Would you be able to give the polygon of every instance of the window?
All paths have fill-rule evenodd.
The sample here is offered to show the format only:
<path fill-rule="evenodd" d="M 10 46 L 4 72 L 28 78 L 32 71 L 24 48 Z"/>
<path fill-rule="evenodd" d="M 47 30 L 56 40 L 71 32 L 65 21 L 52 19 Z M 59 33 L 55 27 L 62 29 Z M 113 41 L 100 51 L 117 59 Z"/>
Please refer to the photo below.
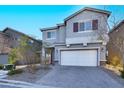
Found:
<path fill-rule="evenodd" d="M 79 28 L 80 26 L 80 31 L 84 31 L 84 23 L 80 23 Z"/>
<path fill-rule="evenodd" d="M 29 40 L 28 43 L 30 45 L 31 45 L 35 42 L 33 40 Z"/>
<path fill-rule="evenodd" d="M 86 23 L 85 21 L 84 28 L 86 30 L 92 30 L 92 21 L 87 21 Z"/>
<path fill-rule="evenodd" d="M 85 22 L 79 23 L 79 31 L 83 31 L 92 30 L 92 21 L 89 21 Z"/>
<path fill-rule="evenodd" d="M 73 32 L 85 31 L 94 30 L 98 30 L 98 20 L 92 20 L 88 21 L 79 23 L 77 22 L 73 24 Z"/>
<path fill-rule="evenodd" d="M 55 38 L 56 33 L 54 32 L 47 32 L 47 38 L 50 39 Z"/>
<path fill-rule="evenodd" d="M 20 41 L 22 39 L 18 38 L 17 41 Z"/>
<path fill-rule="evenodd" d="M 34 43 L 34 41 L 32 40 L 29 42 Z"/>

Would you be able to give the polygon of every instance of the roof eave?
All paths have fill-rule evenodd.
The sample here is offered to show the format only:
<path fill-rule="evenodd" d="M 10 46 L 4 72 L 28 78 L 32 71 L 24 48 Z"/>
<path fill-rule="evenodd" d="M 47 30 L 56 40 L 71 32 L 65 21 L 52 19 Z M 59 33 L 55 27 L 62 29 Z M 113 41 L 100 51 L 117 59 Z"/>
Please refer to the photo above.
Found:
<path fill-rule="evenodd" d="M 58 28 L 59 27 L 56 26 L 52 27 L 44 28 L 40 29 L 41 32 L 49 30 L 53 30 Z"/>
<path fill-rule="evenodd" d="M 5 33 L 5 30 L 6 32 L 9 28 L 10 30 L 23 35 L 26 36 L 31 39 L 35 41 L 40 43 L 38 40 L 30 36 L 23 33 L 11 28 L 7 27 L 1 32 Z"/>
<path fill-rule="evenodd" d="M 91 11 L 93 11 L 105 14 L 109 17 L 111 13 L 110 11 L 103 10 L 92 8 L 91 8 L 86 7 L 76 12 L 64 19 L 64 21 L 66 21 L 72 18 L 82 12 L 86 10 Z"/>

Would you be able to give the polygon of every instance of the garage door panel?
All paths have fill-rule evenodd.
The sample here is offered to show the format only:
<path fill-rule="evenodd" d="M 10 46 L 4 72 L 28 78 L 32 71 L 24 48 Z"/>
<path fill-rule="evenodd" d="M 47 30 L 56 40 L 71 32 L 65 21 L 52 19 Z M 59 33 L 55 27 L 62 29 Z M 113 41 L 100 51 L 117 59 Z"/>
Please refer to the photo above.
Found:
<path fill-rule="evenodd" d="M 76 66 L 97 66 L 97 50 L 75 50 L 71 51 L 61 51 L 61 65 Z"/>

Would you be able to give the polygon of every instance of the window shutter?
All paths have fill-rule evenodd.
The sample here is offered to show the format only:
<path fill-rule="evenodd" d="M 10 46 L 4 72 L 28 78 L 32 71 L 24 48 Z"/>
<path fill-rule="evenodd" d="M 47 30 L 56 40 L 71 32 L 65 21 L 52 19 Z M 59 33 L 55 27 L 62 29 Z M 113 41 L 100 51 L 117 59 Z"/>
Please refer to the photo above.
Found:
<path fill-rule="evenodd" d="M 73 32 L 78 32 L 78 22 L 74 23 L 73 24 Z"/>
<path fill-rule="evenodd" d="M 92 20 L 92 29 L 94 30 L 98 30 L 98 20 Z"/>

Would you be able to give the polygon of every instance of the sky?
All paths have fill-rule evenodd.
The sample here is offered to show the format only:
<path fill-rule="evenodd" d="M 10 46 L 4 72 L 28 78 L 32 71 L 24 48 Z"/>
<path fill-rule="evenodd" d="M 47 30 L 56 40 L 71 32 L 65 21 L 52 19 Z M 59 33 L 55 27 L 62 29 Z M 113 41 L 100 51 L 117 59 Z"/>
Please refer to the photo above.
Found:
<path fill-rule="evenodd" d="M 22 32 L 26 34 L 37 38 L 38 39 L 42 39 L 42 33 L 40 31 L 41 28 L 44 28 L 54 26 L 59 23 L 63 23 L 63 20 L 70 15 L 81 9 L 85 7 L 91 7 L 100 9 L 104 9 L 112 12 L 110 17 L 109 18 L 109 22 L 110 26 L 112 26 L 112 22 L 111 21 L 115 19 L 116 21 L 124 19 L 124 6 L 108 6 L 110 5 L 104 6 L 99 6 L 101 5 L 94 6 L 90 5 L 86 6 L 82 5 L 78 6 L 80 5 L 21 5 L 23 6 L 15 5 L 0 5 L 0 31 L 1 31 L 7 27 L 9 27 L 17 30 L 18 31 Z M 115 17 L 115 18 L 113 17 L 114 15 Z"/>

